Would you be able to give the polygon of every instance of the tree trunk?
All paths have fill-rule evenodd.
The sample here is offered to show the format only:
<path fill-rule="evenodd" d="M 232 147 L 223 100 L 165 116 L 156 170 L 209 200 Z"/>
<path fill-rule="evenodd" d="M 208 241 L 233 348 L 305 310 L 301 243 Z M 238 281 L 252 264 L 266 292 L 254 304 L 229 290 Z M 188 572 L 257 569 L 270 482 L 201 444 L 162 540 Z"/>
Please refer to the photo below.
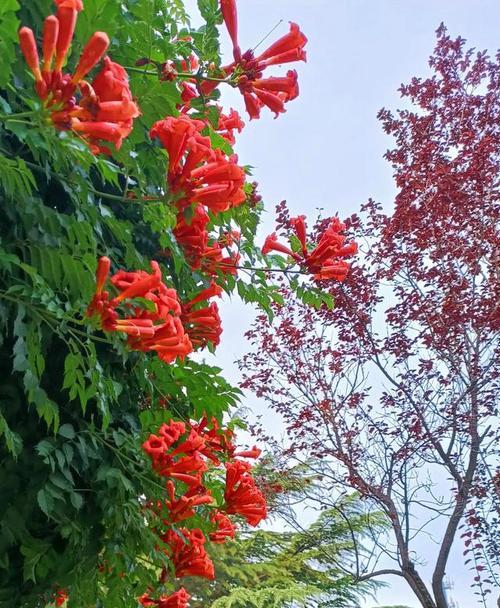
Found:
<path fill-rule="evenodd" d="M 448 604 L 446 603 L 442 606 L 438 606 L 435 601 L 434 601 L 425 584 L 411 562 L 402 568 L 403 574 L 405 579 L 417 597 L 423 608 L 448 608 Z"/>
<path fill-rule="evenodd" d="M 470 493 L 472 483 L 477 466 L 480 444 L 480 440 L 477 429 L 477 395 L 476 390 L 473 390 L 471 396 L 471 443 L 469 461 L 463 482 L 459 485 L 454 509 L 451 515 L 444 535 L 434 571 L 432 579 L 432 584 L 433 592 L 436 602 L 436 608 L 448 608 L 448 604 L 443 587 L 443 582 L 446 567 L 450 551 L 456 535 L 457 530 L 466 508 Z"/>

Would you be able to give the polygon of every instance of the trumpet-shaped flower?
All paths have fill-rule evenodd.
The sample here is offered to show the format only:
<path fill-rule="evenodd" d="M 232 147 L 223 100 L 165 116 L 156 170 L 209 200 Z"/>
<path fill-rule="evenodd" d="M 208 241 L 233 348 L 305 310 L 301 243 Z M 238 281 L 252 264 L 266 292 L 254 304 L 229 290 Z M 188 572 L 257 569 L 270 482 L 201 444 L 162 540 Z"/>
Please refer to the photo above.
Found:
<path fill-rule="evenodd" d="M 32 30 L 23 26 L 19 32 L 20 46 L 28 66 L 34 75 L 36 92 L 49 112 L 54 126 L 60 130 L 72 130 L 85 140 L 94 153 L 111 153 L 107 143 L 113 144 L 119 150 L 123 140 L 131 132 L 134 119 L 140 114 L 137 104 L 133 101 L 125 70 L 105 56 L 103 68 L 90 85 L 84 78 L 101 60 L 109 47 L 109 38 L 105 32 L 97 32 L 93 34 L 83 49 L 73 75 L 62 71 L 73 38 L 78 12 L 84 9 L 80 0 L 57 0 L 57 14 L 48 16 L 44 22 L 42 46 L 43 63 L 40 67 L 36 43 Z"/>

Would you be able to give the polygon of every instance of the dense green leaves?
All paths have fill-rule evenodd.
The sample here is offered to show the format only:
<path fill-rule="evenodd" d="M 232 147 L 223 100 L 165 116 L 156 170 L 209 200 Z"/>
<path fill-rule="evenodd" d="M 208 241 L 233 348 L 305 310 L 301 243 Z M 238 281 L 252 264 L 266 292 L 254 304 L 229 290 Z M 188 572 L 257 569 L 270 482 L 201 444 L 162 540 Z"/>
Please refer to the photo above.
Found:
<path fill-rule="evenodd" d="M 140 448 L 147 434 L 172 417 L 185 419 L 215 416 L 219 420 L 237 404 L 241 393 L 223 378 L 221 369 L 193 359 L 167 365 L 150 353 L 131 352 L 123 335 L 103 333 L 85 313 L 95 289 L 96 259 L 106 254 L 112 261 L 112 270 L 148 269 L 151 258 L 160 261 L 165 284 L 176 289 L 182 303 L 188 301 L 207 285 L 209 279 L 189 267 L 172 233 L 177 214 L 164 179 L 168 160 L 164 150 L 148 136 L 152 123 L 176 112 L 181 99 L 178 83 L 159 80 L 158 70 L 165 61 L 180 61 L 195 52 L 202 69 L 212 63 L 220 66 L 218 29 L 221 19 L 217 0 L 200 0 L 199 8 L 206 23 L 198 30 L 191 29 L 181 0 L 85 0 L 68 63 L 71 69 L 93 31 L 105 30 L 111 38 L 110 56 L 128 69 L 133 93 L 142 111 L 121 149 L 108 156 L 96 156 L 74 132 L 55 130 L 33 89 L 33 81 L 16 43 L 19 24 L 28 25 L 40 39 L 44 17 L 53 10 L 52 1 L 22 2 L 2 0 L 0 12 L 0 488 L 0 608 L 39 608 L 51 601 L 56 588 L 71 588 L 70 607 L 136 608 L 138 596 L 158 580 L 158 570 L 169 561 L 159 550 L 143 503 L 161 497 L 163 492 Z M 217 280 L 228 294 L 232 293 L 272 314 L 274 305 L 283 305 L 283 298 L 267 271 L 254 267 L 263 261 L 254 240 L 263 205 L 244 205 L 211 218 L 210 229 L 215 236 L 236 229 L 242 234 L 238 245 L 243 269 L 239 278 L 218 275 Z M 213 146 L 231 154 L 230 144 L 215 132 L 217 120 L 213 107 L 207 113 L 211 125 L 204 129 Z M 259 590 L 258 602 L 271 606 L 291 598 L 289 589 Z M 328 303 L 327 296 L 296 283 L 305 302 Z M 308 595 L 307 585 L 294 589 L 294 599 Z M 195 106 L 199 116 L 205 112 L 204 98 Z M 212 492 L 222 502 L 219 479 Z M 151 303 L 137 298 L 133 305 L 146 307 Z"/>
<path fill-rule="evenodd" d="M 363 513 L 356 495 L 340 500 L 336 509 L 325 510 L 309 527 L 285 532 L 267 531 L 249 532 L 236 541 L 214 547 L 212 552 L 218 575 L 214 583 L 203 582 L 196 585 L 195 598 L 192 602 L 193 608 L 289 608 L 297 606 L 321 608 L 338 608 L 359 606 L 360 598 L 378 585 L 371 583 L 355 584 L 353 576 L 348 573 L 355 560 L 355 548 L 353 538 L 360 544 L 370 528 L 380 526 L 380 518 L 375 514 Z"/>
<path fill-rule="evenodd" d="M 11 66 L 14 62 L 16 58 L 17 31 L 19 22 L 16 16 L 16 12 L 19 8 L 19 3 L 15 0 L 3 0 L 0 6 L 0 86 L 4 86 L 8 84 L 11 78 Z"/>

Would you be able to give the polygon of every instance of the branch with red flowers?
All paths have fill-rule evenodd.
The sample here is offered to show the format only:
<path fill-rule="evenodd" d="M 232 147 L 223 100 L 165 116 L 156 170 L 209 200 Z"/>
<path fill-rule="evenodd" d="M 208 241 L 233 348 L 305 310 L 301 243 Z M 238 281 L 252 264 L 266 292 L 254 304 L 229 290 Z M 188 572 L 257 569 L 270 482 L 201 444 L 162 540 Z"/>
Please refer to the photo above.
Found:
<path fill-rule="evenodd" d="M 298 77 L 294 69 L 281 76 L 266 76 L 270 67 L 305 60 L 306 38 L 297 25 L 261 53 L 239 51 L 235 0 L 222 0 L 219 7 L 233 44 L 233 61 L 221 67 L 210 51 L 196 49 L 196 35 L 167 40 L 163 15 L 151 15 L 149 46 L 127 45 L 128 27 L 116 27 L 112 37 L 102 30 L 81 41 L 76 23 L 85 3 L 81 0 L 55 0 L 56 11 L 42 22 L 18 31 L 20 49 L 28 69 L 16 74 L 23 87 L 9 85 L 0 121 L 14 124 L 0 133 L 5 165 L 25 178 L 25 183 L 15 182 L 6 200 L 0 196 L 2 312 L 7 309 L 8 338 L 0 335 L 1 356 L 26 407 L 26 419 L 0 410 L 0 424 L 24 425 L 17 442 L 0 426 L 11 452 L 25 463 L 24 428 L 33 430 L 28 447 L 44 460 L 33 469 L 28 528 L 43 521 L 53 533 L 43 554 L 51 555 L 51 542 L 74 546 L 74 536 L 60 526 L 61 520 L 89 526 L 91 515 L 114 522 L 121 521 L 102 486 L 108 466 L 122 483 L 137 543 L 124 543 L 124 560 L 135 565 L 127 572 L 108 550 L 108 530 L 82 550 L 103 562 L 96 573 L 61 580 L 50 564 L 29 591 L 62 606 L 80 583 L 111 572 L 127 579 L 121 589 L 134 604 L 138 588 L 143 607 L 187 608 L 190 595 L 173 580 L 186 576 L 214 577 L 214 569 L 206 550 L 208 542 L 221 543 L 234 536 L 237 517 L 254 527 L 267 515 L 266 500 L 245 459 L 258 457 L 259 449 L 236 451 L 232 430 L 221 426 L 222 415 L 237 403 L 239 392 L 223 379 L 218 368 L 186 361 L 194 352 L 218 347 L 223 329 L 216 298 L 237 289 L 243 300 L 257 303 L 271 313 L 271 302 L 280 302 L 279 287 L 267 284 L 265 274 L 300 275 L 321 274 L 326 281 L 329 262 L 348 254 L 330 234 L 300 257 L 291 250 L 294 267 L 262 259 L 253 241 L 262 205 L 254 184 L 247 183 L 248 168 L 231 152 L 238 133 L 245 127 L 237 111 L 214 105 L 215 88 L 227 84 L 239 90 L 252 120 L 266 106 L 278 116 L 298 94 Z M 144 91 L 138 100 L 132 92 L 128 72 L 175 83 L 152 94 L 137 76 L 131 82 Z M 156 572 L 139 570 L 131 545 L 144 561 L 163 570 L 156 582 Z M 153 430 L 142 446 L 153 464 L 151 477 L 141 467 L 140 443 Z M 87 154 L 113 156 L 136 128 L 114 164 Z M 160 58 L 167 48 L 172 55 L 161 63 L 133 56 L 139 51 L 149 57 Z M 238 272 L 258 273 L 258 281 L 238 281 Z M 206 39 L 216 43 L 216 28 L 207 21 Z M 194 51 L 177 59 L 176 45 Z M 111 37 L 118 62 L 107 56 Z M 94 285 L 88 271 L 98 257 Z M 198 421 L 199 413 L 208 410 L 211 417 Z M 10 588 L 19 588 L 17 570 Z M 98 199 L 119 203 L 103 207 Z M 142 103 L 145 119 L 138 122 Z M 74 48 L 83 49 L 75 60 Z"/>
<path fill-rule="evenodd" d="M 172 78 L 177 78 L 191 80 L 195 80 L 200 83 L 205 81 L 219 83 L 224 83 L 234 87 L 237 85 L 232 78 L 219 78 L 207 75 L 200 72 L 194 73 L 186 73 L 175 71 L 172 76 Z M 158 64 L 158 71 L 145 70 L 135 66 L 125 66 L 125 69 L 129 72 L 137 73 L 146 76 L 162 77 L 162 69 L 161 64 Z M 148 61 L 148 63 L 154 63 L 149 61 Z"/>
<path fill-rule="evenodd" d="M 123 139 L 132 132 L 133 120 L 141 114 L 130 92 L 127 73 L 122 67 L 105 56 L 110 43 L 109 38 L 105 32 L 95 32 L 83 49 L 73 74 L 63 73 L 62 69 L 70 49 L 74 35 L 78 14 L 83 8 L 83 2 L 70 1 L 57 3 L 57 14 L 48 16 L 44 23 L 42 47 L 43 53 L 41 64 L 34 32 L 26 26 L 19 30 L 20 47 L 26 62 L 35 79 L 35 90 L 56 129 L 73 131 L 81 136 L 95 153 L 111 153 L 106 143 L 112 143 L 116 150 L 120 149 Z M 104 57 L 104 66 L 90 85 L 84 78 Z"/>
<path fill-rule="evenodd" d="M 234 433 L 228 429 L 222 429 L 214 418 L 210 422 L 205 418 L 199 423 L 176 421 L 161 425 L 156 434 L 151 434 L 142 447 L 151 459 L 153 470 L 166 480 L 166 495 L 154 501 L 148 501 L 145 506 L 157 519 L 156 532 L 161 543 L 159 550 L 171 560 L 174 577 L 196 576 L 211 579 L 215 576 L 213 563 L 204 548 L 207 542 L 223 543 L 229 538 L 234 538 L 236 527 L 228 515 L 238 515 L 244 518 L 249 525 L 256 526 L 266 515 L 266 503 L 263 494 L 256 486 L 248 463 L 235 458 L 257 458 L 260 454 L 260 450 L 237 451 L 233 443 Z M 218 506 L 211 492 L 206 487 L 206 478 L 221 468 L 224 462 L 225 471 L 224 504 Z M 207 518 L 208 528 L 213 530 L 206 536 L 200 528 L 175 527 L 179 524 L 196 516 Z M 160 605 L 158 600 L 152 600 L 153 588 L 139 599 L 142 606 Z M 169 573 L 164 567 L 159 578 L 160 583 L 164 583 Z"/>

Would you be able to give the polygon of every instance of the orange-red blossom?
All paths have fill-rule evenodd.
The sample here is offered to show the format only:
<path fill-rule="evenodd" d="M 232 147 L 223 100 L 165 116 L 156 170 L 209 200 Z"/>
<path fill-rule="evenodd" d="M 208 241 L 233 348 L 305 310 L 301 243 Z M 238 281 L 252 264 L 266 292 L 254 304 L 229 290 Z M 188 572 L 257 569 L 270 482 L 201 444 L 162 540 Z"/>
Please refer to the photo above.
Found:
<path fill-rule="evenodd" d="M 162 281 L 161 269 L 156 261 L 151 262 L 152 274 L 141 270 L 132 272 L 120 271 L 111 277 L 110 281 L 119 292 L 115 297 L 111 298 L 109 293 L 103 289 L 109 275 L 110 263 L 109 258 L 103 257 L 99 259 L 96 275 L 96 292 L 87 310 L 87 316 L 98 315 L 101 320 L 102 330 L 127 333 L 128 343 L 133 350 L 148 351 L 156 351 L 160 359 L 168 363 L 172 362 L 178 357 L 182 359 L 192 351 L 192 346 L 180 319 L 181 307 L 175 290 L 166 286 Z M 149 307 L 143 308 L 139 304 L 128 306 L 126 317 L 120 317 L 117 310 L 121 302 L 142 298 L 150 303 Z"/>
<path fill-rule="evenodd" d="M 152 599 L 149 593 L 144 594 L 138 599 L 140 604 L 145 608 L 150 608 L 154 607 L 159 608 L 189 608 L 189 601 L 191 597 L 184 588 L 181 588 L 170 596 L 162 595 L 157 599 Z"/>
<path fill-rule="evenodd" d="M 177 223 L 173 231 L 178 243 L 182 247 L 188 262 L 193 269 L 200 269 L 208 275 L 215 275 L 219 273 L 234 273 L 239 257 L 235 255 L 223 256 L 223 248 L 228 245 L 222 245 L 215 241 L 210 244 L 207 228 L 209 221 L 208 213 L 217 214 L 242 204 L 247 198 L 244 190 L 245 172 L 238 164 L 235 156 L 227 156 L 221 150 L 212 148 L 210 139 L 200 133 L 207 127 L 203 121 L 193 119 L 184 113 L 177 117 L 169 117 L 154 124 L 151 130 L 151 137 L 159 139 L 168 153 L 167 182 L 170 190 L 176 197 L 175 203 L 178 210 Z M 227 131 L 240 126 L 234 115 L 228 121 Z M 217 314 L 215 308 L 211 306 L 210 317 L 215 318 Z"/>
<path fill-rule="evenodd" d="M 101 142 L 109 142 L 119 149 L 123 140 L 131 132 L 134 120 L 140 113 L 137 105 L 133 100 L 129 87 L 127 74 L 123 68 L 106 57 L 104 66 L 91 85 L 83 78 L 102 60 L 109 46 L 109 38 L 105 32 L 95 32 L 84 47 L 73 75 L 62 71 L 73 38 L 78 12 L 84 8 L 81 0 L 56 0 L 57 14 L 48 16 L 44 23 L 42 47 L 42 65 L 40 62 L 35 38 L 31 28 L 23 27 L 19 30 L 20 48 L 35 79 L 35 89 L 43 104 L 50 112 L 51 119 L 55 127 L 61 130 L 72 130 L 80 135 L 87 142 L 94 153 L 110 153 L 109 148 Z"/>
<path fill-rule="evenodd" d="M 226 486 L 225 495 L 226 507 L 225 509 L 227 514 L 237 514 L 243 516 L 249 525 L 255 526 L 263 519 L 267 516 L 267 512 L 266 501 L 262 493 L 257 487 L 253 478 L 250 473 L 251 467 L 247 462 L 236 460 L 235 461 L 226 463 Z"/>
<path fill-rule="evenodd" d="M 259 118 L 262 106 L 266 106 L 277 115 L 285 111 L 285 103 L 297 97 L 298 91 L 297 75 L 295 71 L 290 69 L 284 77 L 275 77 L 263 78 L 264 70 L 270 66 L 298 61 L 306 61 L 306 54 L 304 50 L 307 40 L 297 24 L 291 22 L 289 33 L 281 37 L 256 57 L 253 51 L 249 50 L 242 54 L 238 41 L 238 32 L 236 0 L 220 0 L 220 5 L 223 18 L 233 45 L 234 62 L 220 69 L 228 77 L 233 77 L 243 96 L 246 109 L 251 119 Z M 219 83 L 212 81 L 205 81 L 202 85 L 202 91 L 207 94 L 214 90 Z"/>
<path fill-rule="evenodd" d="M 301 215 L 295 218 L 291 218 L 290 222 L 300 243 L 300 252 L 294 251 L 289 247 L 279 242 L 275 232 L 268 236 L 262 248 L 262 253 L 266 254 L 275 251 L 290 256 L 297 263 L 305 267 L 313 276 L 317 280 L 331 280 L 344 281 L 351 265 L 344 260 L 354 255 L 357 251 L 357 244 L 353 241 L 346 244 L 346 237 L 343 233 L 346 226 L 335 217 L 320 236 L 314 248 L 310 252 L 307 246 L 307 240 L 305 216 Z"/>

